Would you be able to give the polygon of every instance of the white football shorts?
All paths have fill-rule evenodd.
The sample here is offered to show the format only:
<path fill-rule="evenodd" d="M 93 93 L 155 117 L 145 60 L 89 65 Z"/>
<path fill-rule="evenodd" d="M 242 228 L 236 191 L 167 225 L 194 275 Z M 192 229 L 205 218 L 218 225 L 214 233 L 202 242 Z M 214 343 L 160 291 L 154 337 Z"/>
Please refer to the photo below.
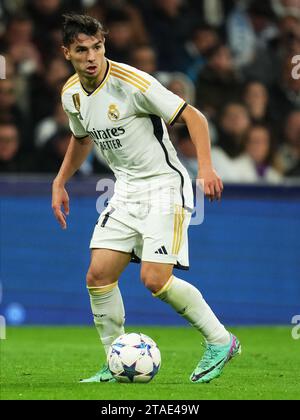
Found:
<path fill-rule="evenodd" d="M 132 203 L 124 202 L 112 199 L 110 203 L 101 214 L 96 224 L 90 244 L 91 249 L 105 248 L 130 253 L 132 257 L 133 262 L 145 261 L 172 264 L 177 268 L 184 269 L 189 269 L 188 240 L 188 228 L 191 217 L 191 212 L 175 204 L 164 209 L 159 208 L 154 202 Z"/>

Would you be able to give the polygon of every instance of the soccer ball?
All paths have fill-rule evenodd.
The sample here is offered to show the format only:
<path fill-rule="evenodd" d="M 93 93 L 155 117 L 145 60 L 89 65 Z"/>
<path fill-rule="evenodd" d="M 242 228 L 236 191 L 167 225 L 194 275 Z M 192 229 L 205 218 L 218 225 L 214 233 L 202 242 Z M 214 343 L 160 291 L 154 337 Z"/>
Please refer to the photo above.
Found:
<path fill-rule="evenodd" d="M 157 373 L 161 364 L 161 357 L 160 352 L 155 342 L 149 337 L 141 333 L 128 333 L 120 336 L 111 344 L 107 357 L 108 366 L 113 376 L 120 382 L 148 383 Z"/>

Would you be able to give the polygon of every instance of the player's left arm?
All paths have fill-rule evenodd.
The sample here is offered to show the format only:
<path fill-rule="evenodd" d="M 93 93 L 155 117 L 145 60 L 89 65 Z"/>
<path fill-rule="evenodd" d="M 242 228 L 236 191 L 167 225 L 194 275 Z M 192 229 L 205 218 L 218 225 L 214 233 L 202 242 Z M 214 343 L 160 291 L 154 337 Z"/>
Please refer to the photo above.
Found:
<path fill-rule="evenodd" d="M 223 184 L 217 173 L 214 169 L 212 164 L 209 131 L 207 119 L 202 113 L 192 106 L 188 105 L 181 114 L 177 121 L 178 122 L 183 122 L 186 124 L 192 141 L 196 147 L 198 163 L 198 175 L 197 180 L 202 187 L 206 196 L 211 200 L 217 199 L 220 200 L 223 189 Z"/>

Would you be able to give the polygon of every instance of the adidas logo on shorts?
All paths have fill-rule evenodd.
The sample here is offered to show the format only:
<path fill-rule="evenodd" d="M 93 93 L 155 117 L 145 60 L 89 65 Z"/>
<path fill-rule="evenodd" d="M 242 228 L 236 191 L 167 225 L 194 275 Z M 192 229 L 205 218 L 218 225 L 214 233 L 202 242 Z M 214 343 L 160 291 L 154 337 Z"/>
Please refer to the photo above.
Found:
<path fill-rule="evenodd" d="M 163 246 L 160 248 L 156 251 L 155 250 L 155 254 L 163 254 L 167 255 L 168 254 L 166 249 L 165 246 Z"/>

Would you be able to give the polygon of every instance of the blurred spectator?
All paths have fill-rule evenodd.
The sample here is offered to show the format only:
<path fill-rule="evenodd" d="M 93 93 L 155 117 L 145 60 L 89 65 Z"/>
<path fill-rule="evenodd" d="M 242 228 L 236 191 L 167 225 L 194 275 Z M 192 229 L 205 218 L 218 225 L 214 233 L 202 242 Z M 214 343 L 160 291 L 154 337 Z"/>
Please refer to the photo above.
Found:
<path fill-rule="evenodd" d="M 288 117 L 286 121 L 284 133 L 284 143 L 280 147 L 278 153 L 278 158 L 282 166 L 285 173 L 289 175 L 293 175 L 298 167 L 298 175 L 300 175 L 299 171 L 300 161 L 300 110 L 291 113 Z"/>
<path fill-rule="evenodd" d="M 106 23 L 107 5 L 105 0 L 103 0 L 100 2 L 97 0 L 81 0 L 81 5 L 83 9 L 83 13 L 85 13 L 91 16 L 92 16 L 98 20 L 103 24 L 107 24 Z"/>
<path fill-rule="evenodd" d="M 42 49 L 43 54 L 42 54 L 44 63 L 49 61 L 49 57 L 54 57 L 61 54 L 61 48 L 63 44 L 62 33 L 61 29 L 56 28 L 56 29 L 51 30 L 48 35 L 47 33 L 48 41 L 47 48 Z"/>
<path fill-rule="evenodd" d="M 14 79 L 6 79 L 0 81 L 0 122 L 5 122 L 15 124 L 21 129 L 25 128 L 24 118 L 20 109 L 17 103 L 15 88 Z"/>
<path fill-rule="evenodd" d="M 17 128 L 14 124 L 10 123 L 0 123 L 0 172 L 4 173 L 8 173 L 27 172 L 33 169 L 32 155 L 31 157 L 25 156 L 20 153 L 20 141 L 19 134 Z"/>
<path fill-rule="evenodd" d="M 262 125 L 254 125 L 248 129 L 245 139 L 245 149 L 243 155 L 234 160 L 234 173 L 236 177 L 236 182 L 241 182 L 254 183 L 259 182 L 278 183 L 282 180 L 282 176 L 274 167 L 274 152 L 272 143 L 271 134 L 268 128 Z"/>
<path fill-rule="evenodd" d="M 218 144 L 225 152 L 230 158 L 236 157 L 242 152 L 243 148 L 243 140 L 246 133 L 250 126 L 250 117 L 248 112 L 245 106 L 241 104 L 237 103 L 230 103 L 224 108 L 220 118 L 219 125 Z"/>
<path fill-rule="evenodd" d="M 66 129 L 69 127 L 69 123 L 68 118 L 62 107 L 61 101 L 60 101 L 55 104 L 54 114 L 47 117 L 41 121 L 37 126 L 35 130 L 35 137 L 34 141 L 36 146 L 39 148 L 46 144 L 50 139 L 52 137 L 58 132 L 62 129 Z"/>
<path fill-rule="evenodd" d="M 8 114 L 13 117 L 8 119 L 15 122 L 22 135 L 24 147 L 27 147 L 31 135 L 28 124 L 31 111 L 28 105 L 28 79 L 36 72 L 41 70 L 42 66 L 40 54 L 33 40 L 33 23 L 30 17 L 24 14 L 17 13 L 13 17 L 9 19 L 6 31 L 0 42 L 5 52 L 7 76 L 7 84 L 13 85 L 10 90 L 11 94 L 0 100 L 0 107 L 2 114 L 2 118 L 0 115 L 0 120 L 7 120 Z M 12 102 L 8 108 L 7 101 Z M 4 83 L 0 90 L 5 89 Z"/>
<path fill-rule="evenodd" d="M 204 24 L 196 26 L 193 31 L 191 39 L 186 42 L 185 49 L 186 56 L 185 61 L 186 63 L 185 72 L 190 78 L 194 83 L 206 63 L 207 59 L 206 57 L 208 52 L 217 45 L 220 41 L 219 36 L 216 30 L 212 27 L 208 25 Z"/>
<path fill-rule="evenodd" d="M 191 105 L 194 105 L 195 99 L 195 89 L 194 85 L 186 75 L 180 72 L 169 73 L 167 72 L 158 72 L 156 75 L 157 79 L 168 89 L 180 97 L 186 102 Z M 180 134 L 179 133 L 181 124 L 174 124 L 172 127 L 168 126 L 168 130 L 170 138 L 173 143 L 176 143 Z"/>
<path fill-rule="evenodd" d="M 300 19 L 293 16 L 286 16 L 279 21 L 279 28 L 280 32 L 278 50 L 278 55 L 281 59 L 288 55 L 291 56 L 299 54 L 300 48 Z M 300 2 L 299 4 L 299 10 L 300 8 Z"/>
<path fill-rule="evenodd" d="M 68 147 L 70 140 L 71 136 L 69 128 L 61 128 L 55 132 L 55 133 L 40 149 L 37 160 L 37 167 L 39 172 L 44 173 L 57 173 L 61 165 Z M 87 176 L 94 172 L 106 173 L 110 171 L 107 166 L 101 163 L 101 161 L 94 156 L 94 152 L 92 152 L 76 173 L 77 176 Z"/>
<path fill-rule="evenodd" d="M 269 112 L 269 94 L 267 88 L 261 83 L 257 81 L 252 81 L 247 83 L 245 87 L 243 96 L 244 102 L 249 112 L 252 122 L 259 123 L 267 124 L 271 118 Z"/>
<path fill-rule="evenodd" d="M 177 150 L 178 156 L 181 162 L 187 169 L 191 179 L 194 180 L 197 178 L 198 170 L 198 161 L 197 156 L 196 149 L 190 137 L 187 127 L 184 125 L 180 125 L 177 129 L 176 143 L 175 144 Z M 217 147 L 212 147 L 212 157 L 213 163 L 215 168 L 222 177 L 225 177 L 226 181 L 230 181 L 231 169 L 231 159 L 227 156 L 223 150 Z"/>
<path fill-rule="evenodd" d="M 234 159 L 243 153 L 244 137 L 252 123 L 271 126 L 274 132 L 283 133 L 278 153 L 284 172 L 290 176 L 299 174 L 300 159 L 299 144 L 300 80 L 292 78 L 292 57 L 300 54 L 300 0 L 112 0 L 0 0 L 0 48 L 6 59 L 6 80 L 0 80 L 0 125 L 16 126 L 21 136 L 21 151 L 18 143 L 16 155 L 19 171 L 20 163 L 19 156 L 24 156 L 24 168 L 30 170 L 37 149 L 39 153 L 38 168 L 50 170 L 46 155 L 48 151 L 56 162 L 61 158 L 68 139 L 61 134 L 67 129 L 67 118 L 60 105 L 61 88 L 74 71 L 64 59 L 61 50 L 62 40 L 61 27 L 62 13 L 71 11 L 86 12 L 100 19 L 108 30 L 106 45 L 107 56 L 114 60 L 128 63 L 158 78 L 162 84 L 191 104 L 195 103 L 208 119 L 212 144 L 212 155 L 217 169 L 225 180 L 236 182 Z M 188 134 L 179 123 L 168 129 L 173 143 L 179 147 L 179 152 L 194 176 L 197 169 L 197 161 L 194 148 Z M 108 168 L 95 150 L 79 173 L 89 174 L 91 170 L 98 172 L 107 172 Z M 249 153 L 243 155 L 245 169 L 249 169 Z M 256 136 L 263 138 L 263 129 L 256 131 Z M 23 153 L 31 151 L 30 159 Z M 43 154 L 44 164 L 40 164 Z"/>
<path fill-rule="evenodd" d="M 221 178 L 224 183 L 238 183 L 237 178 L 235 174 L 234 169 L 233 159 L 232 159 L 225 153 L 223 149 L 217 146 L 213 146 L 211 149 L 211 153 L 213 165 L 218 174 Z"/>
<path fill-rule="evenodd" d="M 57 55 L 59 52 L 56 48 L 58 47 L 57 42 L 60 37 L 59 32 L 60 34 L 63 19 L 62 16 L 65 12 L 75 11 L 82 11 L 81 0 L 27 0 L 27 11 L 33 20 L 34 24 L 34 39 L 37 46 L 43 59 L 43 63 L 49 61 L 49 56 Z M 60 50 L 61 43 L 59 47 Z"/>
<path fill-rule="evenodd" d="M 285 174 L 288 177 L 295 177 L 300 179 L 300 160 L 298 160 L 298 164 Z M 299 155 L 300 153 L 300 148 L 299 150 Z"/>
<path fill-rule="evenodd" d="M 185 61 L 185 53 L 184 46 L 190 34 L 190 29 L 196 22 L 196 16 L 191 13 L 191 9 L 187 8 L 183 0 L 151 0 L 144 11 L 144 20 L 152 43 L 157 48 L 158 56 L 158 66 L 160 71 L 184 71 L 186 66 Z"/>
<path fill-rule="evenodd" d="M 297 79 L 292 77 L 292 72 L 294 64 L 292 62 L 292 56 L 287 56 L 283 62 L 281 79 L 278 84 L 274 85 L 271 91 L 271 98 L 272 114 L 279 122 L 285 119 L 289 113 L 295 110 L 300 110 L 300 78 Z"/>
<path fill-rule="evenodd" d="M 173 72 L 175 73 L 170 73 L 167 81 L 166 82 L 166 87 L 171 91 L 186 101 L 189 105 L 194 105 L 195 101 L 195 89 L 193 84 L 190 80 L 185 74 L 178 72 Z"/>
<path fill-rule="evenodd" d="M 127 13 L 121 10 L 115 10 L 110 12 L 107 18 L 106 24 L 109 30 L 109 32 L 106 38 L 106 47 L 107 55 L 109 58 L 118 62 L 123 62 L 128 63 L 130 56 L 130 52 L 135 44 L 135 40 L 133 31 L 131 25 L 130 19 Z"/>
<path fill-rule="evenodd" d="M 242 85 L 234 67 L 230 51 L 226 45 L 221 44 L 210 51 L 207 64 L 201 73 L 197 81 L 196 88 L 196 103 L 198 107 L 210 117 L 214 117 L 217 113 L 226 103 L 240 101 Z"/>
<path fill-rule="evenodd" d="M 15 97 L 16 104 L 25 119 L 29 111 L 28 108 L 28 98 L 27 91 L 28 87 L 27 80 L 24 76 L 16 71 L 16 66 L 9 55 L 5 55 L 6 67 L 6 79 L 13 82 L 13 89 Z"/>
<path fill-rule="evenodd" d="M 33 41 L 33 23 L 31 19 L 25 15 L 15 15 L 8 23 L 5 35 L 1 41 L 1 45 L 3 49 L 8 55 L 16 67 L 18 72 L 24 75 L 31 74 L 41 69 L 41 58 L 38 50 Z"/>
<path fill-rule="evenodd" d="M 36 26 L 43 25 L 45 30 L 50 30 L 60 24 L 54 20 L 57 18 L 59 13 L 62 9 L 64 1 L 60 0 L 27 0 L 28 5 L 28 9 L 35 22 Z"/>
<path fill-rule="evenodd" d="M 9 4 L 8 0 L 2 0 L 4 1 L 0 2 L 0 37 L 5 30 L 5 21 L 7 20 L 8 12 L 7 7 Z"/>
<path fill-rule="evenodd" d="M 136 45 L 146 44 L 149 43 L 149 36 L 144 24 L 140 10 L 131 3 L 134 3 L 127 0 L 114 0 L 112 3 L 110 0 L 106 0 L 105 2 L 108 12 L 108 16 L 111 11 L 117 10 L 125 12 L 130 22 L 131 29 Z"/>
<path fill-rule="evenodd" d="M 260 0 L 253 0 L 247 3 L 243 2 L 236 2 L 236 6 L 227 21 L 227 32 L 229 45 L 233 54 L 235 65 L 242 70 L 246 78 L 250 78 L 257 79 L 265 83 L 271 83 L 275 78 L 276 74 L 274 60 L 274 54 L 272 50 L 272 43 L 276 38 L 278 34 L 278 30 L 274 22 L 274 14 L 269 0 L 262 1 Z"/>
<path fill-rule="evenodd" d="M 153 75 L 158 70 L 157 65 L 157 58 L 155 50 L 149 45 L 141 45 L 131 49 L 129 64 L 151 75 Z"/>
<path fill-rule="evenodd" d="M 182 126 L 178 129 L 178 133 L 176 145 L 178 156 L 181 162 L 187 170 L 189 174 L 191 179 L 194 180 L 197 178 L 198 170 L 198 165 L 196 149 L 193 143 L 190 138 L 188 130 L 186 126 Z"/>
<path fill-rule="evenodd" d="M 34 22 L 35 28 L 35 36 L 39 41 L 45 44 L 48 35 L 52 30 L 60 27 L 62 22 L 62 14 L 65 10 L 64 5 L 65 2 L 61 0 L 28 0 L 27 3 L 27 10 Z"/>
<path fill-rule="evenodd" d="M 293 16 L 300 18 L 300 11 L 299 0 L 272 0 L 272 5 L 273 9 L 277 15 L 278 17 Z"/>
<path fill-rule="evenodd" d="M 235 0 L 188 0 L 194 10 L 199 16 L 203 17 L 203 20 L 210 25 L 219 27 L 224 24 L 224 20 L 234 5 Z"/>
<path fill-rule="evenodd" d="M 52 58 L 47 65 L 47 69 L 43 74 L 32 77 L 30 81 L 30 103 L 32 123 L 34 127 L 42 118 L 45 118 L 53 113 L 55 106 L 60 98 L 62 88 L 68 78 L 72 75 L 71 69 L 66 61 L 60 56 Z"/>
<path fill-rule="evenodd" d="M 55 133 L 45 145 L 41 147 L 40 152 L 38 158 L 38 171 L 45 173 L 56 173 L 59 169 L 63 160 L 69 144 L 71 136 L 70 135 L 70 131 L 67 129 L 61 129 Z"/>

